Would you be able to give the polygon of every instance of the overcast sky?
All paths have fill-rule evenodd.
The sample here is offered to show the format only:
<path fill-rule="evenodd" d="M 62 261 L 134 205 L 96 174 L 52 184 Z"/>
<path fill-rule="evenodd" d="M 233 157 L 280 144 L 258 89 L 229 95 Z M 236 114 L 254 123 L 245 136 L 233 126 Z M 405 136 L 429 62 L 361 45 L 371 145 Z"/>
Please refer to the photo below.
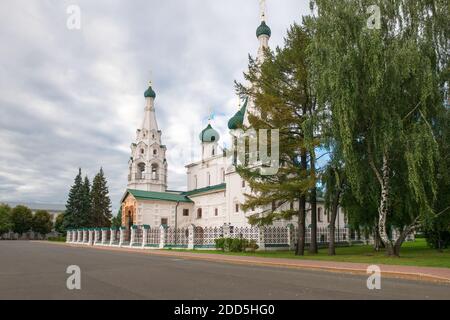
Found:
<path fill-rule="evenodd" d="M 199 145 L 198 135 L 205 125 L 211 108 L 216 114 L 213 124 L 227 141 L 226 122 L 237 110 L 237 98 L 234 92 L 233 80 L 241 81 L 248 62 L 248 54 L 255 55 L 258 47 L 255 31 L 259 23 L 259 0 L 253 0 L 77 0 L 1 0 L 0 17 L 0 201 L 19 201 L 64 204 L 70 187 L 79 167 L 92 179 L 99 168 L 103 167 L 107 177 L 114 208 L 118 208 L 118 203 L 127 185 L 127 165 L 136 129 L 141 125 L 145 103 L 143 94 L 151 77 L 157 94 L 156 109 L 159 126 L 163 133 L 163 143 L 168 146 L 169 184 L 170 189 L 183 190 L 186 186 L 184 165 L 191 161 L 191 150 Z M 268 23 L 272 30 L 271 46 L 281 45 L 286 31 L 290 24 L 309 12 L 309 0 L 267 0 Z M 67 7 L 74 4 L 81 8 L 81 30 L 67 29 Z"/>

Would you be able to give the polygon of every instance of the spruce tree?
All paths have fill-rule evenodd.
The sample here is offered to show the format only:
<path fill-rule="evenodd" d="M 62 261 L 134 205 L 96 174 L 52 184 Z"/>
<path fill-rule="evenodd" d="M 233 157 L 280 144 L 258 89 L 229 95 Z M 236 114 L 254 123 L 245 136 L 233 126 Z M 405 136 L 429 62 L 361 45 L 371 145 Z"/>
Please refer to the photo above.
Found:
<path fill-rule="evenodd" d="M 93 226 L 98 227 L 110 227 L 112 215 L 111 210 L 111 201 L 109 197 L 109 192 L 106 179 L 102 168 L 100 171 L 95 177 L 93 181 L 92 189 L 91 194 L 91 222 Z"/>
<path fill-rule="evenodd" d="M 84 227 L 95 227 L 92 220 L 91 203 L 91 187 L 90 182 L 87 176 L 86 175 L 82 188 L 82 196 L 81 207 L 82 205 L 81 211 L 82 223 Z"/>
<path fill-rule="evenodd" d="M 75 179 L 73 185 L 70 190 L 66 206 L 66 210 L 64 216 L 64 229 L 77 228 L 84 227 L 84 222 L 82 213 L 83 211 L 83 185 L 81 169 L 80 167 L 78 174 Z"/>

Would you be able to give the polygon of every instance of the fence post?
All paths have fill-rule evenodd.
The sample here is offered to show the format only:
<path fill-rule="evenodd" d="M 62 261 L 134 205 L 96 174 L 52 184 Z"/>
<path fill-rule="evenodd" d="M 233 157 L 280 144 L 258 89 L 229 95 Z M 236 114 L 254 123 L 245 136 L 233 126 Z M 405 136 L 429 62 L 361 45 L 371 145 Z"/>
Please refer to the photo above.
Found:
<path fill-rule="evenodd" d="M 66 239 L 66 243 L 70 243 L 71 237 L 71 232 L 73 231 L 69 230 L 67 232 Z"/>
<path fill-rule="evenodd" d="M 94 241 L 94 233 L 93 229 L 89 229 L 88 234 L 88 245 L 91 246 L 93 245 Z"/>
<path fill-rule="evenodd" d="M 188 226 L 188 248 L 189 250 L 193 250 L 195 247 L 195 242 L 194 244 L 195 238 L 195 226 L 192 224 Z"/>
<path fill-rule="evenodd" d="M 130 242 L 129 247 L 133 247 L 134 243 L 135 243 L 135 239 L 137 226 L 133 225 L 131 228 L 130 233 L 131 231 L 130 238 Z"/>
<path fill-rule="evenodd" d="M 223 237 L 225 238 L 229 238 L 230 236 L 230 229 L 231 229 L 229 224 L 224 224 L 223 229 Z"/>
<path fill-rule="evenodd" d="M 289 250 L 295 250 L 295 245 L 294 236 L 295 228 L 293 224 L 289 224 L 287 227 L 287 230 Z"/>
<path fill-rule="evenodd" d="M 148 225 L 143 225 L 142 243 L 142 248 L 145 248 L 147 244 L 148 230 L 149 232 L 150 226 Z"/>
<path fill-rule="evenodd" d="M 118 229 L 114 228 L 110 228 L 110 240 L 109 245 L 111 246 L 113 245 L 115 241 L 116 231 Z"/>
<path fill-rule="evenodd" d="M 257 245 L 259 246 L 258 250 L 263 251 L 265 251 L 265 229 L 266 227 L 262 226 L 264 227 L 258 227 L 258 238 Z"/>
<path fill-rule="evenodd" d="M 107 245 L 106 240 L 107 242 L 106 238 L 107 240 L 107 235 L 108 229 L 106 228 L 102 228 L 102 245 Z"/>
<path fill-rule="evenodd" d="M 124 241 L 124 235 L 125 227 L 120 227 L 119 246 L 120 247 L 121 247 Z"/>
<path fill-rule="evenodd" d="M 167 230 L 167 226 L 165 225 L 161 225 L 160 228 L 160 240 L 159 247 L 160 249 L 164 249 L 165 245 L 166 236 Z"/>

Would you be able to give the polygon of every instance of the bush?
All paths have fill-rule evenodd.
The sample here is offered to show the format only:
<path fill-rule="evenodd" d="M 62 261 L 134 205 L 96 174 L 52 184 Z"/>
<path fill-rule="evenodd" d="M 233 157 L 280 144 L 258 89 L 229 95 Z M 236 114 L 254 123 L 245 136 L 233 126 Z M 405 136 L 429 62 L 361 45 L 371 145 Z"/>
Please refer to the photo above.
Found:
<path fill-rule="evenodd" d="M 58 236 L 60 237 L 48 237 L 48 239 L 46 240 L 53 242 L 66 242 L 66 237 L 62 236 Z"/>
<path fill-rule="evenodd" d="M 217 238 L 219 239 L 215 239 L 215 246 L 217 250 L 219 250 L 227 252 L 237 252 L 252 251 L 256 251 L 259 247 L 256 241 L 254 240 L 249 241 L 245 239 L 233 238 Z"/>

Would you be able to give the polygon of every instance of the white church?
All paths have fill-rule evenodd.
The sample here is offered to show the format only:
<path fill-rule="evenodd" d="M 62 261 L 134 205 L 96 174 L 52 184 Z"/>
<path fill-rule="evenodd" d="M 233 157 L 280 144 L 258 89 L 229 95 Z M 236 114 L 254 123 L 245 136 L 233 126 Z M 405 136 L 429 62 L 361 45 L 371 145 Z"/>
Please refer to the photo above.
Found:
<path fill-rule="evenodd" d="M 179 228 L 184 228 L 190 225 L 202 227 L 216 227 L 227 225 L 242 227 L 249 226 L 247 217 L 257 214 L 264 214 L 264 208 L 257 208 L 251 212 L 242 211 L 241 206 L 245 201 L 245 194 L 252 192 L 244 181 L 237 173 L 233 165 L 227 164 L 227 160 L 223 150 L 219 146 L 220 136 L 210 123 L 199 135 L 198 141 L 201 146 L 201 157 L 195 162 L 186 165 L 187 177 L 187 191 L 183 192 L 168 191 L 168 164 L 165 155 L 170 151 L 162 142 L 162 131 L 158 126 L 156 114 L 158 109 L 155 104 L 156 94 L 151 85 L 145 92 L 145 111 L 142 126 L 137 131 L 135 142 L 131 146 L 131 157 L 129 162 L 128 183 L 127 189 L 121 201 L 122 225 L 127 228 L 136 225 L 149 225 L 156 228 L 162 225 Z M 254 112 L 254 102 L 247 99 L 243 105 L 229 121 L 228 126 L 231 132 L 241 126 L 249 126 L 248 114 Z M 262 10 L 261 23 L 256 32 L 259 43 L 259 48 L 257 56 L 258 62 L 262 63 L 264 59 L 264 49 L 269 47 L 269 40 L 271 36 L 271 30 L 266 23 L 265 10 Z M 319 198 L 317 215 L 318 227 L 328 227 L 330 218 L 326 213 L 323 202 Z M 336 223 L 336 227 L 345 227 L 344 213 L 340 210 Z M 296 225 L 296 218 L 291 221 L 279 221 L 274 224 L 278 226 L 285 226 L 291 223 Z M 298 203 L 287 204 L 286 210 L 290 205 L 298 209 Z M 308 213 L 306 227 L 310 224 L 310 217 Z"/>

